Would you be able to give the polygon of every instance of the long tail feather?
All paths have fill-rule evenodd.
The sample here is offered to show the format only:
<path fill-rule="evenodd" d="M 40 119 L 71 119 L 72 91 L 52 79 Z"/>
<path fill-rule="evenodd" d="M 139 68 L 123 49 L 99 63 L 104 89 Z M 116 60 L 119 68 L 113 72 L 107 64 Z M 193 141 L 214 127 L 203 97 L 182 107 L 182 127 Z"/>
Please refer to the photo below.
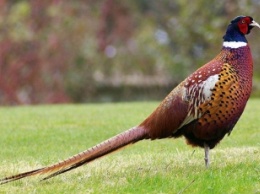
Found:
<path fill-rule="evenodd" d="M 3 184 L 20 179 L 30 176 L 35 175 L 46 174 L 50 174 L 42 180 L 45 180 L 68 171 L 83 165 L 117 150 L 129 144 L 132 144 L 147 137 L 146 131 L 141 127 L 134 127 L 103 142 L 78 154 L 71 157 L 61 162 L 45 167 L 30 171 L 7 177 L 0 179 L 0 184 Z"/>

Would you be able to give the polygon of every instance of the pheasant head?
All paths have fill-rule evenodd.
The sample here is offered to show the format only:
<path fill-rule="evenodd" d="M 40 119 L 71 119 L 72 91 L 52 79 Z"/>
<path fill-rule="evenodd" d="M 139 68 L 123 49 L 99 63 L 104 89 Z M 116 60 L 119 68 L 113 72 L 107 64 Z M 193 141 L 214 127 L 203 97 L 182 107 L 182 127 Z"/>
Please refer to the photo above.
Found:
<path fill-rule="evenodd" d="M 225 35 L 223 38 L 225 42 L 229 42 L 233 41 L 238 42 L 243 42 L 247 43 L 247 41 L 245 37 L 245 35 L 250 33 L 250 32 L 253 27 L 257 27 L 260 28 L 260 25 L 254 21 L 252 17 L 248 16 L 238 16 L 232 20 L 228 27 Z"/>

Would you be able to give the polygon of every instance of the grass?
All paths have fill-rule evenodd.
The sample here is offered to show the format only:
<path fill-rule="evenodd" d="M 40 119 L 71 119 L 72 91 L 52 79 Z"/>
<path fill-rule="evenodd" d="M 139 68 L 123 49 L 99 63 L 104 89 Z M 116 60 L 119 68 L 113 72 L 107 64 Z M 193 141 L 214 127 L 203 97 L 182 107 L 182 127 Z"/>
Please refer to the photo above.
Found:
<path fill-rule="evenodd" d="M 4 185 L 0 185 L 0 193 L 78 193 L 198 193 L 208 193 L 212 194 L 219 193 L 260 193 L 260 99 L 251 99 L 243 115 L 230 136 L 225 138 L 211 153 L 211 169 L 204 169 L 204 154 L 202 149 L 194 148 L 186 145 L 184 138 L 152 141 L 145 140 L 127 148 L 84 166 L 46 181 L 39 181 L 41 177 L 31 177 Z M 154 102 L 148 103 L 93 104 L 85 105 L 67 105 L 4 107 L 0 107 L 0 145 L 1 149 L 0 162 L 0 173 L 1 177 L 43 166 L 59 161 L 86 149 L 122 131 L 138 124 L 159 104 Z"/>

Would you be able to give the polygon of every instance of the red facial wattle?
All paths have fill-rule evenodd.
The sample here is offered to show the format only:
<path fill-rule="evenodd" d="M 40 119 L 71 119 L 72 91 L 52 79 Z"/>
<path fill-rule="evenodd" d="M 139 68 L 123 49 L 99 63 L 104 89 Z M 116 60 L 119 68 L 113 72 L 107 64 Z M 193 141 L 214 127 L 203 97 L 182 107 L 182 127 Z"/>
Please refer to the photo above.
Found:
<path fill-rule="evenodd" d="M 249 17 L 244 17 L 246 18 L 242 18 L 238 23 L 238 26 L 241 33 L 246 34 L 250 33 L 249 32 L 249 25 L 252 21 L 253 20 Z"/>

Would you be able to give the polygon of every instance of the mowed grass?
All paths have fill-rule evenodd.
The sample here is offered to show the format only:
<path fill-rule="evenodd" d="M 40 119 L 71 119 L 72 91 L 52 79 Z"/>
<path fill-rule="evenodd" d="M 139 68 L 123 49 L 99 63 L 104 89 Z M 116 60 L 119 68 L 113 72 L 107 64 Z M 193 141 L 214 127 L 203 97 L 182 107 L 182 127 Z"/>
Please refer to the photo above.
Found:
<path fill-rule="evenodd" d="M 44 176 L 31 177 L 0 186 L 0 193 L 56 193 L 157 193 L 208 193 L 212 194 L 223 193 L 260 193 L 260 99 L 250 100 L 244 113 L 230 136 L 226 137 L 210 154 L 211 160 L 211 167 L 207 170 L 204 165 L 204 149 L 188 147 L 183 138 L 158 140 L 154 141 L 144 140 L 117 152 L 74 170 L 45 181 L 39 181 Z M 129 128 L 138 124 L 150 114 L 159 102 L 141 103 L 92 104 L 84 105 L 62 105 L 7 107 L 0 107 L 0 145 L 1 149 L 0 160 L 0 176 L 2 177 L 44 166 L 67 158 Z"/>

